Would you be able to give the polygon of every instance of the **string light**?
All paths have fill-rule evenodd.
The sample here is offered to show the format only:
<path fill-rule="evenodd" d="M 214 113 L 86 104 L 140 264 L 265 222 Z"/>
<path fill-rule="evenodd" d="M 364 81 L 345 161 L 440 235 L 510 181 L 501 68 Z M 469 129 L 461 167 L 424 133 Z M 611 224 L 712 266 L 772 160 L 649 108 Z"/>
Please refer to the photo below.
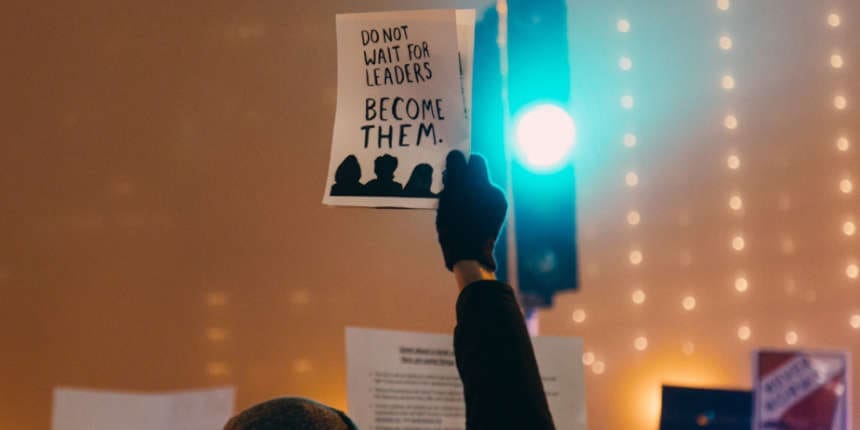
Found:
<path fill-rule="evenodd" d="M 851 279 L 857 279 L 860 274 L 860 266 L 859 268 L 857 264 L 852 263 L 848 265 L 847 264 L 845 271 L 846 276 Z"/>
<path fill-rule="evenodd" d="M 637 137 L 635 134 L 631 133 L 626 133 L 623 140 L 625 146 L 629 148 L 633 148 L 637 143 Z"/>
<path fill-rule="evenodd" d="M 595 356 L 593 353 L 589 352 L 585 352 L 582 356 L 582 361 L 585 366 L 590 366 L 595 363 Z"/>
<path fill-rule="evenodd" d="M 838 14 L 834 13 L 832 13 L 828 16 L 827 21 L 830 26 L 835 28 L 840 26 L 841 22 L 841 18 Z"/>
<path fill-rule="evenodd" d="M 691 296 L 686 296 L 682 301 L 682 306 L 685 310 L 690 311 L 696 308 L 696 300 L 695 298 Z"/>
<path fill-rule="evenodd" d="M 638 265 L 642 263 L 643 259 L 643 255 L 641 251 L 637 250 L 632 250 L 629 255 L 629 259 L 630 263 L 634 265 Z"/>
<path fill-rule="evenodd" d="M 790 345 L 794 345 L 798 343 L 799 338 L 798 334 L 794 331 L 788 331 L 785 335 L 785 340 L 786 344 Z"/>
<path fill-rule="evenodd" d="M 723 89 L 728 90 L 734 89 L 735 85 L 735 79 L 730 75 L 725 75 L 722 77 L 721 84 Z"/>
<path fill-rule="evenodd" d="M 726 51 L 731 49 L 733 45 L 733 43 L 732 39 L 728 36 L 721 36 L 719 40 L 719 45 L 722 50 L 726 50 Z"/>
<path fill-rule="evenodd" d="M 729 9 L 730 5 L 730 1 L 728 0 L 717 0 L 717 6 L 721 11 L 725 11 Z"/>
<path fill-rule="evenodd" d="M 639 182 L 639 178 L 637 174 L 636 173 L 631 171 L 626 174 L 625 178 L 625 182 L 629 187 L 633 187 L 637 186 Z"/>
<path fill-rule="evenodd" d="M 738 121 L 736 117 L 736 116 L 729 114 L 731 115 L 727 115 L 724 119 L 724 125 L 727 129 L 732 130 L 736 129 L 738 126 Z"/>
<path fill-rule="evenodd" d="M 739 235 L 733 238 L 732 243 L 732 248 L 737 251 L 742 251 L 745 247 L 745 241 L 743 237 Z"/>
<path fill-rule="evenodd" d="M 856 232 L 856 225 L 851 221 L 847 221 L 843 224 L 842 229 L 843 233 L 847 236 L 853 236 Z"/>
<path fill-rule="evenodd" d="M 741 163 L 740 158 L 736 155 L 730 155 L 727 159 L 727 164 L 728 168 L 732 170 L 736 170 L 739 169 Z"/>
<path fill-rule="evenodd" d="M 740 340 L 745 341 L 750 339 L 752 334 L 750 326 L 744 325 L 740 327 L 739 327 L 737 331 L 737 335 Z"/>
<path fill-rule="evenodd" d="M 627 223 L 632 226 L 640 225 L 639 224 L 641 220 L 641 217 L 638 211 L 632 210 L 634 211 L 630 211 L 627 215 Z"/>
<path fill-rule="evenodd" d="M 844 179 L 840 181 L 839 187 L 842 193 L 848 194 L 852 192 L 853 190 L 853 184 L 851 180 L 849 179 Z"/>
<path fill-rule="evenodd" d="M 848 138 L 843 136 L 844 137 L 839 137 L 836 142 L 837 149 L 842 152 L 847 152 L 850 148 L 850 142 Z"/>
<path fill-rule="evenodd" d="M 634 100 L 632 96 L 628 95 L 623 95 L 620 100 L 621 107 L 628 110 L 633 108 L 634 104 Z"/>
<path fill-rule="evenodd" d="M 629 21 L 625 19 L 619 19 L 617 23 L 617 30 L 622 33 L 626 33 L 630 31 L 631 27 L 631 25 Z"/>
<path fill-rule="evenodd" d="M 620 69 L 623 71 L 627 71 L 631 70 L 633 63 L 632 65 L 632 61 L 629 57 L 625 56 L 622 56 L 619 60 L 618 64 Z"/>
<path fill-rule="evenodd" d="M 591 367 L 593 373 L 597 375 L 601 375 L 605 372 L 606 368 L 605 363 L 601 361 L 596 361 Z"/>
<path fill-rule="evenodd" d="M 830 60 L 831 66 L 835 69 L 839 69 L 843 67 L 844 63 L 844 61 L 841 55 L 837 54 L 832 54 Z"/>
<path fill-rule="evenodd" d="M 644 351 L 648 346 L 648 340 L 647 338 L 643 336 L 638 336 L 634 341 L 634 348 L 638 351 Z"/>
<path fill-rule="evenodd" d="M 631 298 L 634 304 L 639 305 L 643 304 L 644 303 L 646 299 L 646 295 L 644 291 L 640 289 L 637 289 L 632 293 Z"/>
<path fill-rule="evenodd" d="M 739 195 L 735 195 L 730 198 L 729 203 L 730 208 L 735 211 L 740 211 L 743 207 L 743 202 L 740 196 Z"/>
<path fill-rule="evenodd" d="M 847 98 L 841 95 L 838 95 L 834 97 L 833 102 L 835 108 L 839 110 L 843 110 L 846 109 L 847 105 Z"/>
<path fill-rule="evenodd" d="M 576 323 L 583 323 L 586 319 L 587 316 L 585 311 L 581 309 L 577 309 L 573 311 L 572 316 L 572 320 Z"/>
<path fill-rule="evenodd" d="M 860 329 L 860 314 L 855 314 L 850 317 L 849 322 L 850 326 L 855 329 Z"/>
<path fill-rule="evenodd" d="M 734 286 L 737 291 L 741 293 L 748 291 L 749 285 L 748 279 L 742 276 L 740 276 L 735 279 Z"/>

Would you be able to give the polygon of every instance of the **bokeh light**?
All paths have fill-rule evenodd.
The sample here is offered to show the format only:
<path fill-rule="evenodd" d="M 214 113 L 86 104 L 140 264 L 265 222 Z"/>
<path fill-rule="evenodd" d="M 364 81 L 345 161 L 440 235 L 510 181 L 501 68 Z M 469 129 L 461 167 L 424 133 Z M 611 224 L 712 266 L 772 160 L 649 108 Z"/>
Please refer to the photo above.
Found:
<path fill-rule="evenodd" d="M 725 128 L 732 130 L 736 129 L 738 126 L 738 121 L 736 116 L 729 114 L 731 115 L 727 115 L 724 119 L 724 124 Z"/>
<path fill-rule="evenodd" d="M 637 143 L 637 137 L 635 134 L 631 133 L 626 133 L 628 134 L 625 134 L 623 139 L 624 145 L 628 148 L 633 148 Z"/>
<path fill-rule="evenodd" d="M 836 69 L 839 69 L 843 67 L 844 63 L 843 57 L 841 55 L 837 54 L 833 54 L 830 59 L 831 66 Z"/>
<path fill-rule="evenodd" d="M 595 355 L 591 352 L 584 352 L 582 356 L 582 361 L 585 366 L 591 366 L 595 361 Z"/>
<path fill-rule="evenodd" d="M 734 286 L 737 291 L 742 293 L 747 291 L 749 287 L 749 282 L 746 277 L 740 276 L 735 279 Z"/>
<path fill-rule="evenodd" d="M 634 304 L 640 305 L 644 303 L 646 299 L 646 295 L 644 291 L 640 289 L 637 289 L 632 293 L 631 298 Z"/>
<path fill-rule="evenodd" d="M 629 255 L 629 259 L 630 263 L 634 265 L 638 265 L 642 263 L 643 259 L 643 255 L 641 251 L 637 250 L 632 250 Z"/>
<path fill-rule="evenodd" d="M 742 325 L 742 326 L 738 328 L 737 333 L 738 338 L 743 341 L 749 340 L 751 338 L 752 332 L 750 327 L 746 325 Z"/>
<path fill-rule="evenodd" d="M 634 187 L 638 185 L 639 183 L 639 179 L 638 175 L 634 172 L 628 172 L 625 176 L 625 183 L 630 187 Z"/>
<path fill-rule="evenodd" d="M 627 215 L 627 223 L 632 226 L 640 225 L 641 217 L 638 211 L 632 210 L 634 211 L 630 211 Z"/>
<path fill-rule="evenodd" d="M 684 310 L 689 311 L 695 309 L 697 303 L 695 298 L 691 296 L 688 296 L 682 299 L 682 306 Z"/>

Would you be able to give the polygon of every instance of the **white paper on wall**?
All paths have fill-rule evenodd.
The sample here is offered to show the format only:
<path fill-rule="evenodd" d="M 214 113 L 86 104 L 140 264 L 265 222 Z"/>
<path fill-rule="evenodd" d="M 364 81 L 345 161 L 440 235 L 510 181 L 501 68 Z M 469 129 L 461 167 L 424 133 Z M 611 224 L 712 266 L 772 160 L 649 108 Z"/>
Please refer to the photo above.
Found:
<path fill-rule="evenodd" d="M 56 388 L 53 393 L 52 430 L 150 430 L 154 429 L 171 430 L 206 430 L 221 429 L 233 413 L 235 390 L 230 388 L 164 393 L 134 393 L 64 388 Z"/>
<path fill-rule="evenodd" d="M 452 336 L 398 331 L 347 328 L 346 337 L 349 415 L 362 430 L 387 429 L 434 429 L 465 430 L 465 407 L 462 395 L 462 386 L 455 366 Z M 551 411 L 557 430 L 585 430 L 586 418 L 581 339 L 564 337 L 535 337 L 532 341 Z"/>

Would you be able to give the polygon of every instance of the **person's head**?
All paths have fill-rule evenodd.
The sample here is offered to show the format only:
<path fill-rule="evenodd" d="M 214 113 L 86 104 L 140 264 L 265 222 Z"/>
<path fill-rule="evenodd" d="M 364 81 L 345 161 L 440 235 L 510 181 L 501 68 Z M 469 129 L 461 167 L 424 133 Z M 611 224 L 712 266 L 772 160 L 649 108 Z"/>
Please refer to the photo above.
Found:
<path fill-rule="evenodd" d="M 251 407 L 243 411 L 228 421 L 223 430 L 357 430 L 356 426 L 343 412 L 308 399 L 286 397 L 269 400 Z"/>
<path fill-rule="evenodd" d="M 359 181 L 361 177 L 361 167 L 355 155 L 350 155 L 337 167 L 335 174 L 335 179 L 336 183 L 344 184 L 355 183 Z"/>
<path fill-rule="evenodd" d="M 394 172 L 397 168 L 398 162 L 397 158 L 387 154 L 376 158 L 374 164 L 376 176 L 382 180 L 392 180 L 394 176 Z"/>
<path fill-rule="evenodd" d="M 422 163 L 417 165 L 413 171 L 407 184 L 407 188 L 429 192 L 432 184 L 433 167 L 430 164 Z"/>

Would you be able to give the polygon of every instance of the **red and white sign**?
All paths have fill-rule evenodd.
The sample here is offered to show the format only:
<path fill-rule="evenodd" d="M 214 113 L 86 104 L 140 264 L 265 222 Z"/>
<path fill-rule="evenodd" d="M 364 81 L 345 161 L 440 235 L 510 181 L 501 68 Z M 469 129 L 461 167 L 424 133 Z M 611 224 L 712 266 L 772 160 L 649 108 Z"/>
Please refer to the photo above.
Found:
<path fill-rule="evenodd" d="M 754 358 L 755 368 L 755 387 L 754 430 L 790 429 L 795 430 L 850 430 L 850 354 L 845 352 L 801 351 L 757 351 Z"/>

